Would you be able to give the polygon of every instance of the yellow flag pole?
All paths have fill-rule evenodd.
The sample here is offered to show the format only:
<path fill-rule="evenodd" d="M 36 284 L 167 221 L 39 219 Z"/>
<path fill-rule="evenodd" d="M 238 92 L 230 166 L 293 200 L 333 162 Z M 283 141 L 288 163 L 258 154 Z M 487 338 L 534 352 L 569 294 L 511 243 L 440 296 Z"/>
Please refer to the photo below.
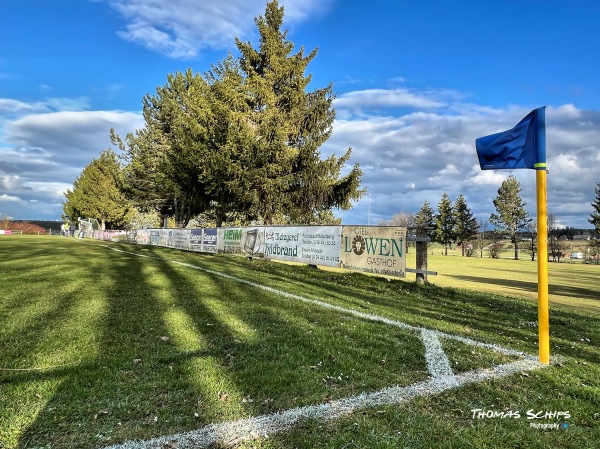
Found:
<path fill-rule="evenodd" d="M 549 311 L 548 290 L 548 256 L 547 233 L 547 219 L 546 178 L 547 172 L 544 164 L 544 168 L 536 170 L 537 210 L 537 232 L 538 254 L 538 318 L 539 340 L 539 359 L 542 364 L 550 364 Z"/>
<path fill-rule="evenodd" d="M 536 109 L 536 129 L 535 134 L 537 150 L 536 161 L 533 167 L 536 171 L 537 227 L 538 259 L 538 325 L 539 359 L 541 363 L 548 365 L 550 361 L 549 309 L 548 288 L 548 250 L 547 239 L 548 235 L 547 222 L 547 191 L 546 178 L 547 174 L 546 153 L 545 107 Z"/>

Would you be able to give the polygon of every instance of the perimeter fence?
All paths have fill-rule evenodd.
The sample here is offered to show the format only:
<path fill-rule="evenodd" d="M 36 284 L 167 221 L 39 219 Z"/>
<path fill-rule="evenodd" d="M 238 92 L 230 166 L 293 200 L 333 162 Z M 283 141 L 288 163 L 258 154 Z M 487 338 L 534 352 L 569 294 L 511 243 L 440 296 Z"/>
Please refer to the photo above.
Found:
<path fill-rule="evenodd" d="M 428 241 L 426 237 L 407 236 L 407 228 L 390 226 L 336 226 L 264 226 L 182 229 L 147 229 L 131 231 L 94 231 L 84 235 L 95 239 L 125 242 L 141 245 L 151 245 L 204 253 L 233 255 L 294 262 L 318 266 L 327 266 L 397 277 L 405 277 L 407 272 L 417 273 L 417 278 L 436 273 L 428 271 L 426 262 L 418 262 L 421 266 L 416 269 L 406 268 L 406 253 L 408 240 L 417 240 L 417 250 L 419 254 L 419 242 Z"/>

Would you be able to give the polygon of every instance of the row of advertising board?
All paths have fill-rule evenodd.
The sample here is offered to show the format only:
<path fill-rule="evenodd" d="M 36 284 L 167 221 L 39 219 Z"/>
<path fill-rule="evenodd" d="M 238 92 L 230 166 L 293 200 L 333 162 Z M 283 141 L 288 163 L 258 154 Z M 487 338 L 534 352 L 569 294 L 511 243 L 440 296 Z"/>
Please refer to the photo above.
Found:
<path fill-rule="evenodd" d="M 151 229 L 139 230 L 127 240 L 141 244 L 162 246 L 184 250 L 208 253 L 221 253 L 253 257 L 343 268 L 393 276 L 405 277 L 406 264 L 405 254 L 406 244 L 406 228 L 381 226 L 260 226 L 256 227 L 240 227 L 191 229 Z M 102 239 L 107 237 L 99 233 L 93 237 Z"/>

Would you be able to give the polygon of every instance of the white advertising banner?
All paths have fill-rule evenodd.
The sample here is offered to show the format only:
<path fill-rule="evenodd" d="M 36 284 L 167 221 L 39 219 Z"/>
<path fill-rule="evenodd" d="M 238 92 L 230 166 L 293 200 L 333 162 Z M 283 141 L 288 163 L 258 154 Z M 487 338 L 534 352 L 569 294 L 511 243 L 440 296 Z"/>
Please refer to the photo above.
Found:
<path fill-rule="evenodd" d="M 191 230 L 185 229 L 168 229 L 167 232 L 166 246 L 169 247 L 189 251 L 190 247 L 190 240 Z"/>
<path fill-rule="evenodd" d="M 150 232 L 149 243 L 152 245 L 159 245 L 160 241 L 160 230 L 158 229 L 152 229 L 148 232 Z"/>
<path fill-rule="evenodd" d="M 401 277 L 405 277 L 406 263 L 405 251 L 406 239 L 406 228 L 402 227 L 362 226 L 343 226 L 342 235 L 341 268 L 363 271 L 385 275 Z"/>
<path fill-rule="evenodd" d="M 336 267 L 340 267 L 341 237 L 341 226 L 305 226 L 301 227 L 265 227 L 264 250 L 266 259 L 284 260 L 317 265 L 324 265 Z"/>
<path fill-rule="evenodd" d="M 138 230 L 136 234 L 136 243 L 139 244 L 146 244 L 146 245 L 150 243 L 150 230 L 145 229 L 143 230 Z"/>

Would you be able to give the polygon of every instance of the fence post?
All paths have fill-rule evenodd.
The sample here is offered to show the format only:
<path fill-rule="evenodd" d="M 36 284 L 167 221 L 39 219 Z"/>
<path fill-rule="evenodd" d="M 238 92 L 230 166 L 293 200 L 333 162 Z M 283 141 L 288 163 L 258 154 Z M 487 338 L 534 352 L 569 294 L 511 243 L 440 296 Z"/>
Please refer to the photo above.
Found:
<path fill-rule="evenodd" d="M 427 242 L 425 239 L 427 236 L 427 230 L 422 226 L 418 226 L 416 230 L 416 271 L 417 269 L 416 277 L 416 281 L 417 285 L 422 285 L 427 283 Z"/>

